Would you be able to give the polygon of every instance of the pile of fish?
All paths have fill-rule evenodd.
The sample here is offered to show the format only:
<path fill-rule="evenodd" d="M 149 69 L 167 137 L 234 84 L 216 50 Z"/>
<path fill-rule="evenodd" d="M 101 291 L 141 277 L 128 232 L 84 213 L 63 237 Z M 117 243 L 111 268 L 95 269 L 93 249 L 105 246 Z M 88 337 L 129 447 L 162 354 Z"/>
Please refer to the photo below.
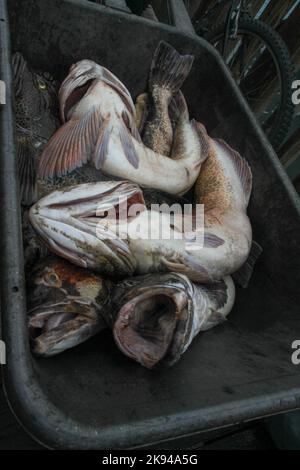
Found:
<path fill-rule="evenodd" d="M 52 356 L 81 343 L 105 328 L 111 328 L 117 346 L 125 355 L 148 368 L 174 364 L 186 350 L 198 333 L 209 329 L 224 321 L 234 305 L 235 289 L 233 279 L 246 288 L 261 249 L 252 239 L 251 225 L 246 212 L 252 188 L 252 175 L 248 163 L 224 141 L 210 138 L 203 124 L 190 119 L 188 108 L 181 88 L 192 67 L 193 56 L 180 54 L 170 45 L 162 41 L 155 51 L 150 69 L 147 92 L 138 96 L 135 105 L 127 88 L 112 72 L 90 60 L 83 60 L 73 65 L 58 92 L 60 127 L 56 104 L 56 84 L 49 74 L 43 76 L 32 71 L 20 53 L 13 55 L 20 191 L 22 205 L 24 250 L 28 288 L 28 325 L 33 353 L 40 356 Z M 184 196 L 192 187 L 194 195 L 190 220 L 195 221 L 196 206 L 204 207 L 201 230 L 193 223 L 187 241 L 181 220 L 160 209 L 163 205 L 184 207 L 189 200 Z M 153 237 L 148 234 L 158 227 L 161 231 Z"/>

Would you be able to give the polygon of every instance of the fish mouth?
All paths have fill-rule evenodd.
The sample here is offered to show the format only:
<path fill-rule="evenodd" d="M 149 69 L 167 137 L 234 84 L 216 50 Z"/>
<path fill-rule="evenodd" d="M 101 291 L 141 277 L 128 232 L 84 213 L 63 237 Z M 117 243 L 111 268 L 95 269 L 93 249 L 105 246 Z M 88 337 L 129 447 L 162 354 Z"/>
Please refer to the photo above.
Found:
<path fill-rule="evenodd" d="M 38 356 L 48 357 L 56 355 L 83 342 L 90 337 L 96 334 L 97 332 L 106 327 L 104 320 L 100 316 L 92 305 L 78 301 L 64 301 L 66 302 L 49 303 L 44 305 L 31 308 L 28 312 L 28 324 L 30 340 L 33 353 Z"/>
<path fill-rule="evenodd" d="M 29 218 L 32 225 L 39 237 L 51 251 L 81 267 L 94 269 L 102 273 L 114 275 L 125 275 L 132 274 L 136 268 L 137 262 L 128 245 L 126 232 L 120 235 L 120 227 L 127 226 L 128 222 L 136 216 L 131 216 L 133 204 L 141 211 L 146 210 L 142 191 L 137 185 L 127 182 L 115 181 L 83 184 L 63 190 L 55 191 L 42 199 L 30 209 Z"/>
<path fill-rule="evenodd" d="M 63 123 L 66 122 L 69 110 L 77 103 L 79 102 L 86 92 L 94 79 L 96 78 L 93 72 L 93 67 L 94 63 L 89 60 L 84 60 L 79 62 L 72 65 L 67 76 L 61 85 L 58 95 L 60 106 L 60 116 Z"/>
<path fill-rule="evenodd" d="M 176 289 L 172 286 L 168 287 L 153 286 L 148 290 L 138 295 L 122 306 L 117 316 L 113 331 L 114 338 L 119 349 L 130 358 L 136 361 L 148 369 L 164 365 L 170 365 L 177 361 L 183 351 L 191 329 L 192 317 L 191 304 L 184 289 Z"/>
<path fill-rule="evenodd" d="M 76 105 L 86 93 L 95 80 L 100 80 L 116 90 L 121 95 L 129 109 L 135 115 L 135 108 L 128 90 L 120 80 L 107 69 L 103 67 L 91 60 L 86 59 L 76 63 L 71 66 L 68 74 L 64 81 L 63 81 L 58 94 L 60 106 L 60 116 L 63 123 L 68 119 L 68 114 L 72 107 Z"/>

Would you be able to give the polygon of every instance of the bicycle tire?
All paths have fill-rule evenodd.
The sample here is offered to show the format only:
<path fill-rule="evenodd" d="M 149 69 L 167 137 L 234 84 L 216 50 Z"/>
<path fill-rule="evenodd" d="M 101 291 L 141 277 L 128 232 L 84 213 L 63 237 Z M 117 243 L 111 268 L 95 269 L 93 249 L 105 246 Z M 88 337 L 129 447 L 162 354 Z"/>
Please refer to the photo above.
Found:
<path fill-rule="evenodd" d="M 274 60 L 276 60 L 277 69 L 280 73 L 281 87 L 281 95 L 280 104 L 278 110 L 278 116 L 275 124 L 268 133 L 268 137 L 275 150 L 279 150 L 290 128 L 292 122 L 294 110 L 294 106 L 292 102 L 292 83 L 295 77 L 295 69 L 290 56 L 289 52 L 285 43 L 279 34 L 272 28 L 262 21 L 253 19 L 245 16 L 239 20 L 238 32 L 248 32 L 257 36 L 265 43 L 272 52 Z M 205 39 L 212 43 L 221 35 L 225 32 L 225 23 L 223 22 L 216 25 L 209 33 L 205 35 Z"/>

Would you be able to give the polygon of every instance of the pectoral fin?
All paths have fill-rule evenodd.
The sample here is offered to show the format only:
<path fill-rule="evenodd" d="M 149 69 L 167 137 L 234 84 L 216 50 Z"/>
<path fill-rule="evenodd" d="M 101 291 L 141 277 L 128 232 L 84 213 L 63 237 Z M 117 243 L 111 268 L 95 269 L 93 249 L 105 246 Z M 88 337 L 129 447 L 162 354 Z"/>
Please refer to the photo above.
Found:
<path fill-rule="evenodd" d="M 100 132 L 103 121 L 101 116 L 99 107 L 93 107 L 81 120 L 70 120 L 57 130 L 46 146 L 43 152 L 40 160 L 38 173 L 40 178 L 44 179 L 62 176 L 83 165 L 89 160 Z"/>
<path fill-rule="evenodd" d="M 102 168 L 105 161 L 107 155 L 110 136 L 113 129 L 111 123 L 106 121 L 104 125 L 104 122 L 98 136 L 95 148 L 94 153 L 93 159 L 95 164 L 96 169 L 100 169 Z"/>
<path fill-rule="evenodd" d="M 201 289 L 205 291 L 210 300 L 213 304 L 215 309 L 218 310 L 224 307 L 228 300 L 228 289 L 226 283 L 224 280 L 220 280 L 212 283 L 201 286 Z"/>
<path fill-rule="evenodd" d="M 119 129 L 119 134 L 122 147 L 124 151 L 124 153 L 129 163 L 136 169 L 138 168 L 139 164 L 139 159 L 137 153 L 135 149 L 133 140 L 128 130 L 125 126 L 126 125 L 121 123 Z"/>
<path fill-rule="evenodd" d="M 31 146 L 30 142 L 18 142 L 17 149 L 17 156 L 19 176 L 20 196 L 21 204 L 31 206 L 37 199 L 36 175 L 35 162 L 34 160 L 35 156 L 35 149 Z"/>
<path fill-rule="evenodd" d="M 24 71 L 27 65 L 27 63 L 21 53 L 17 52 L 13 54 L 12 61 L 12 69 L 13 75 L 14 89 L 15 97 L 17 97 L 21 95 L 22 87 L 23 83 Z"/>
<path fill-rule="evenodd" d="M 123 111 L 122 113 L 122 117 L 125 125 L 130 132 L 131 134 L 137 141 L 142 142 L 139 131 L 137 126 L 136 121 L 131 114 L 126 111 Z"/>
<path fill-rule="evenodd" d="M 193 256 L 186 253 L 187 254 L 181 254 L 177 256 L 170 258 L 162 257 L 161 261 L 164 266 L 170 271 L 179 273 L 184 274 L 190 279 L 196 282 L 201 282 L 205 283 L 213 281 L 212 280 L 208 272 Z"/>
<path fill-rule="evenodd" d="M 216 248 L 224 244 L 225 242 L 223 239 L 212 233 L 206 232 L 205 231 L 204 240 L 204 247 L 207 248 Z"/>
<path fill-rule="evenodd" d="M 201 331 L 206 331 L 226 321 L 226 316 L 219 312 L 212 309 L 209 309 L 209 313 L 208 317 L 201 327 Z"/>

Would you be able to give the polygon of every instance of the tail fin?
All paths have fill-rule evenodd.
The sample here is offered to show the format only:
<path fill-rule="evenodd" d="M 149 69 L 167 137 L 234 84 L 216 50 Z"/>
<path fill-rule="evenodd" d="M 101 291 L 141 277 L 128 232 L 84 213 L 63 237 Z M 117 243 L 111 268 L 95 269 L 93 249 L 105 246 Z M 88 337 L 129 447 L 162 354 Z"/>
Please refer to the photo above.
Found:
<path fill-rule="evenodd" d="M 155 86 L 164 87 L 174 93 L 179 90 L 190 71 L 195 57 L 191 55 L 180 55 L 172 46 L 161 40 L 156 50 L 152 61 L 149 80 L 149 88 L 151 92 Z"/>

